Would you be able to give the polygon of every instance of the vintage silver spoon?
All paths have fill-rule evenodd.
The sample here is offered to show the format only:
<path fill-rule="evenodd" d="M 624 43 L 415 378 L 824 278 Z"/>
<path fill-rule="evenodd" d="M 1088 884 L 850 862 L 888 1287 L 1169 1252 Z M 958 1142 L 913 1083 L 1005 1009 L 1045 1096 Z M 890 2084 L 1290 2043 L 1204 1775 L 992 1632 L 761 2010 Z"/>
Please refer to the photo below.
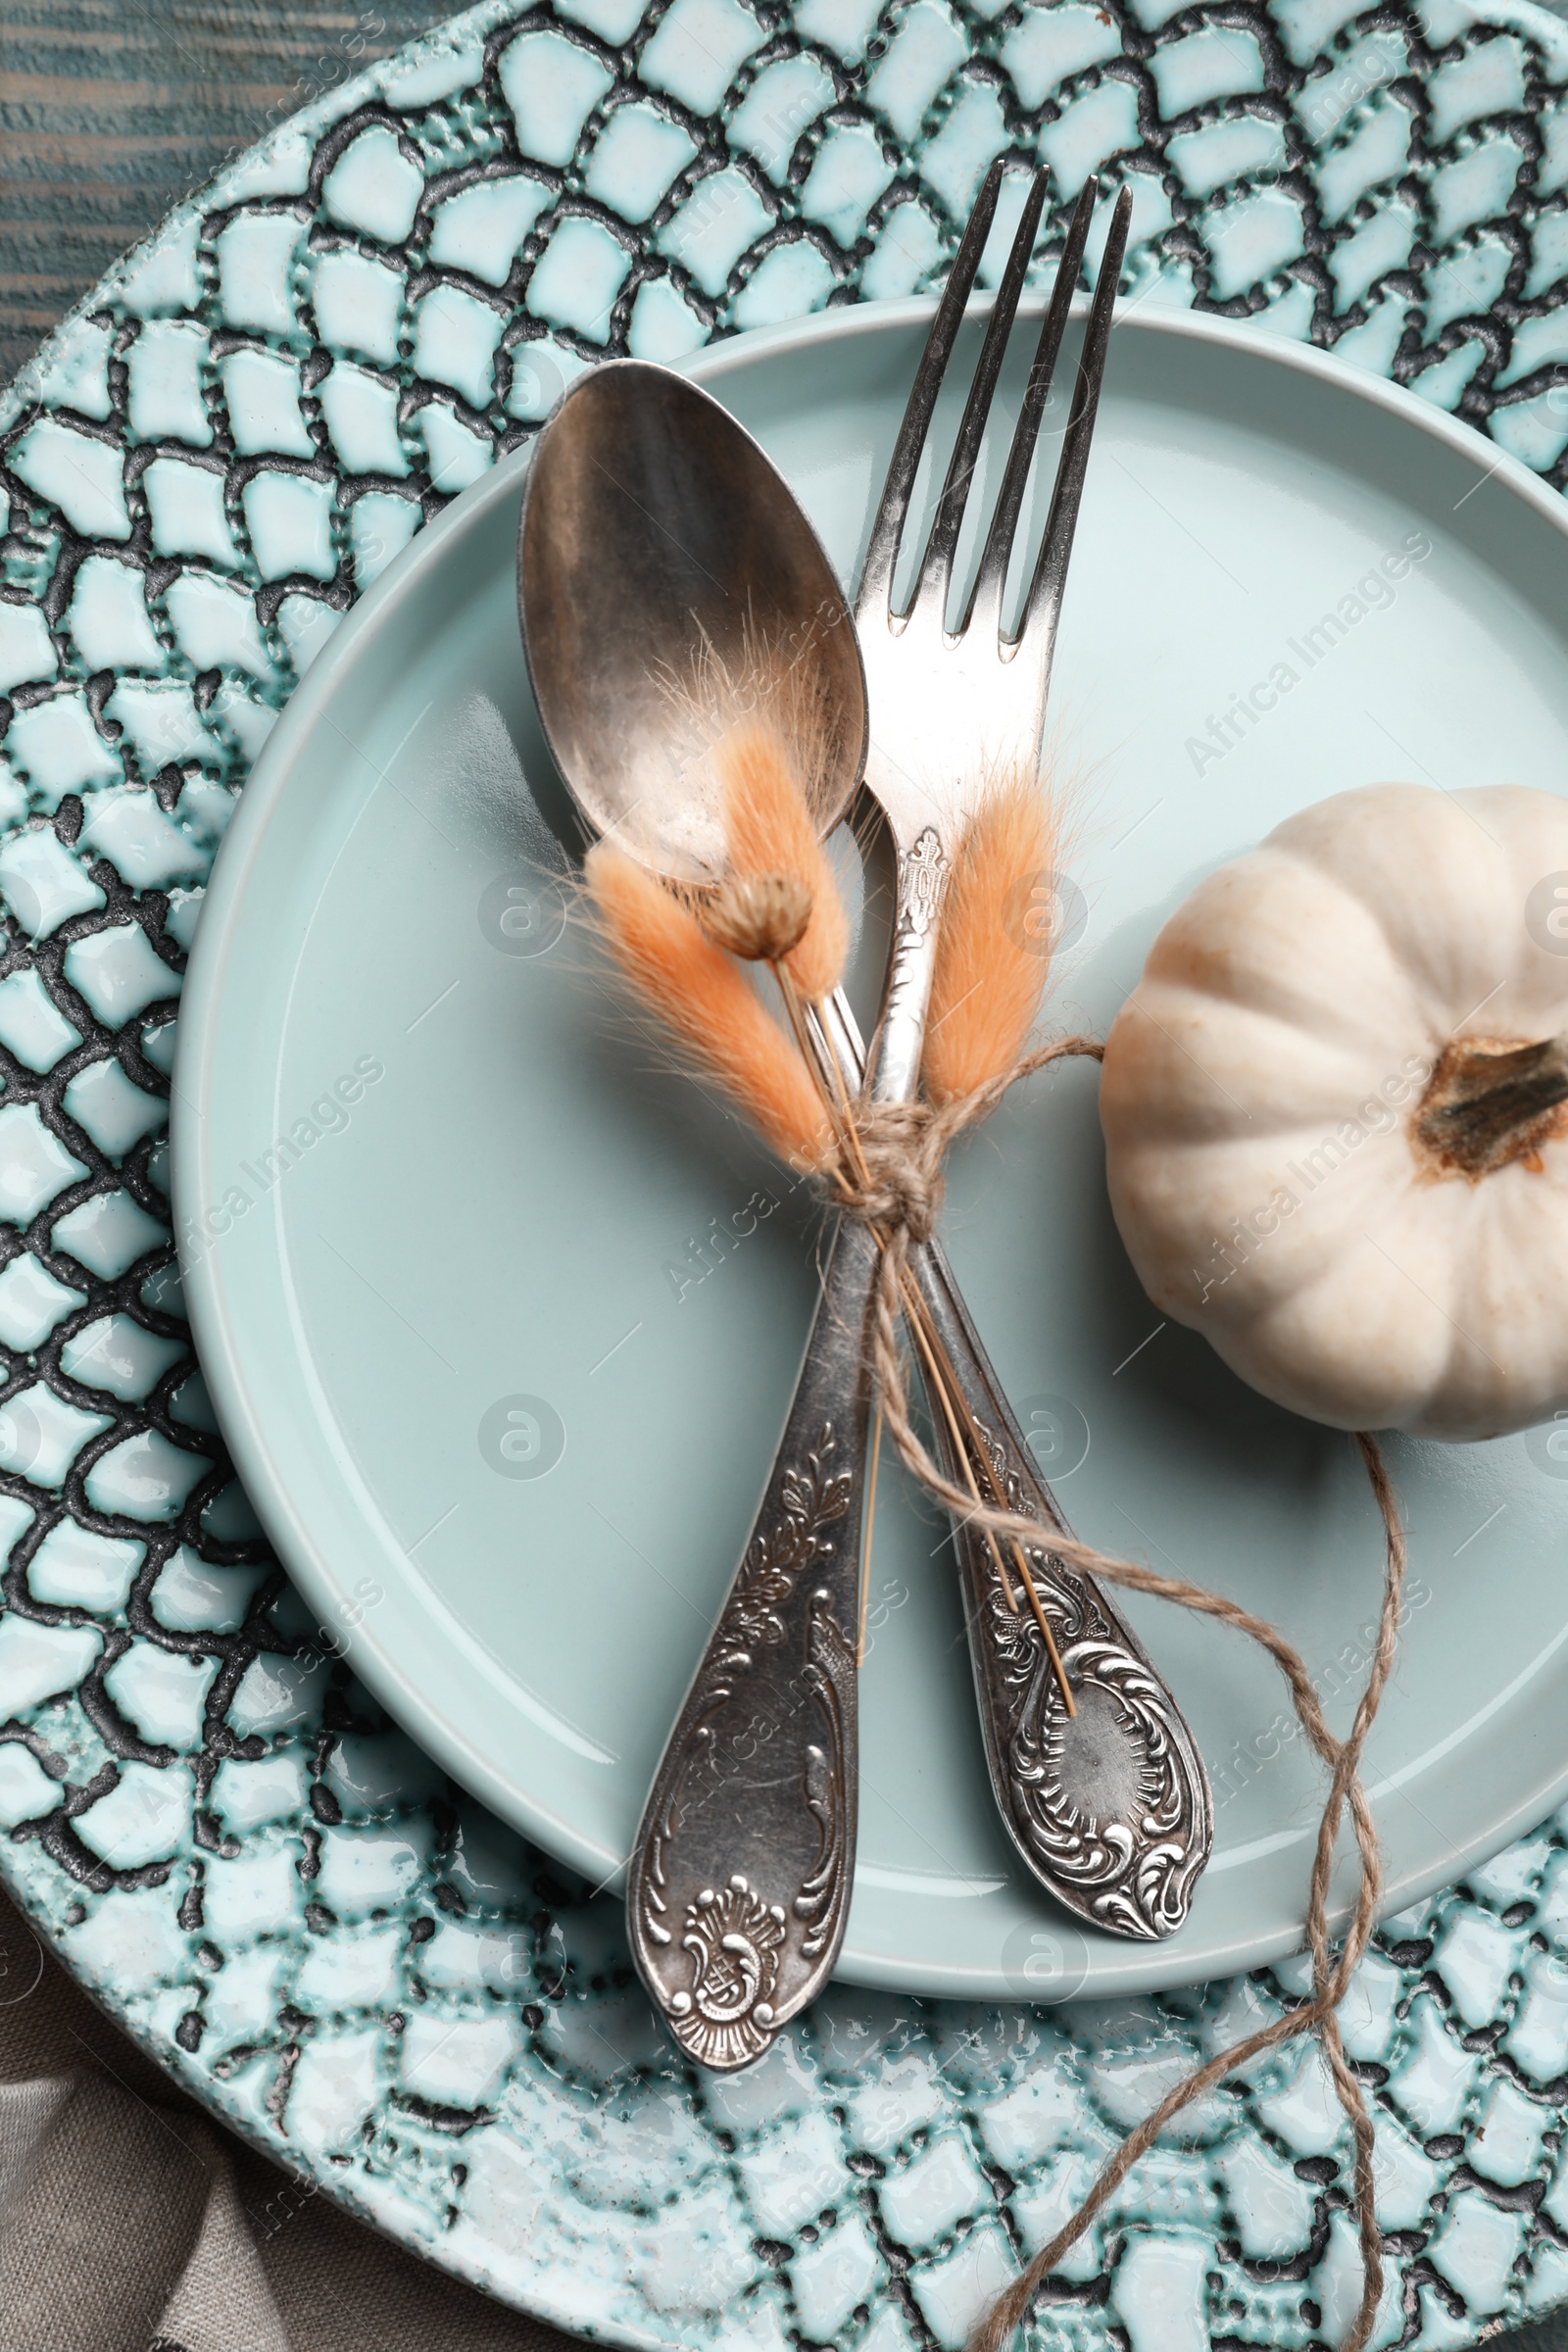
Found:
<path fill-rule="evenodd" d="M 875 1252 L 862 1226 L 846 1224 L 837 1236 L 798 1390 L 755 1531 L 666 1749 L 629 1865 L 632 1946 L 652 1995 L 684 2047 L 710 2067 L 744 2065 L 827 1981 L 843 1935 L 853 1875 L 856 1808 L 856 1630 L 868 1395 L 863 1348 Z M 815 814 L 824 833 L 842 816 L 859 777 L 866 728 L 863 675 L 843 595 L 791 491 L 754 441 L 709 394 L 662 369 L 630 362 L 606 364 L 573 386 L 534 449 L 519 539 L 519 600 L 536 704 L 561 771 L 588 823 L 676 879 L 713 881 L 723 870 L 722 833 L 704 764 L 660 676 L 688 671 L 699 645 L 738 667 L 750 643 L 790 644 L 844 710 L 838 756 Z M 1070 1908 L 1109 1931 L 1149 1936 L 1179 1926 L 1208 1843 L 1207 1788 L 1184 1723 L 1135 1641 L 1095 1588 L 1041 1547 L 1034 1571 L 1066 1639 L 1120 1667 L 1119 1708 L 1131 1683 L 1161 1767 L 1180 1765 L 1157 1838 L 1130 1835 L 1142 1868 L 1127 1872 L 1095 1829 L 1127 1812 L 1128 1746 L 1092 1692 L 1077 1737 L 1050 1702 L 1039 1637 L 998 1623 L 998 1597 L 965 1558 L 971 1641 L 989 1762 L 1004 1819 L 1030 1869 Z M 1062 1526 L 936 1249 L 913 1253 L 912 1268 L 1011 1503 Z M 842 999 L 828 1025 L 858 1077 L 860 1043 Z"/>

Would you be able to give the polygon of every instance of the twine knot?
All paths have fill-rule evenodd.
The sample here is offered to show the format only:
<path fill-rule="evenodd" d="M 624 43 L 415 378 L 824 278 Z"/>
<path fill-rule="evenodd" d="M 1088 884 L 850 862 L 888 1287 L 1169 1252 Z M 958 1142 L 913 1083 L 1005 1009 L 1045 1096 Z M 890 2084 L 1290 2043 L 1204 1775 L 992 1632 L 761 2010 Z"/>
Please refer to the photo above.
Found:
<path fill-rule="evenodd" d="M 891 1243 L 895 1263 L 901 1266 L 908 1246 L 920 1247 L 931 1239 L 945 1193 L 944 1159 L 949 1148 L 960 1134 L 984 1121 L 1015 1084 L 1059 1059 L 1080 1054 L 1102 1060 L 1103 1044 L 1077 1034 L 1055 1040 L 1024 1055 L 1009 1068 L 964 1096 L 935 1105 L 922 1100 L 895 1102 L 858 1102 L 853 1120 L 860 1166 L 839 1165 L 836 1198 L 843 1212 L 877 1228 L 885 1249 Z"/>
<path fill-rule="evenodd" d="M 856 1124 L 860 1168 L 844 1176 L 843 1212 L 876 1228 L 885 1244 L 896 1237 L 919 1247 L 928 1241 L 934 1231 L 945 1191 L 943 1156 L 948 1139 L 944 1124 L 923 1102 L 869 1105 L 857 1111 Z"/>

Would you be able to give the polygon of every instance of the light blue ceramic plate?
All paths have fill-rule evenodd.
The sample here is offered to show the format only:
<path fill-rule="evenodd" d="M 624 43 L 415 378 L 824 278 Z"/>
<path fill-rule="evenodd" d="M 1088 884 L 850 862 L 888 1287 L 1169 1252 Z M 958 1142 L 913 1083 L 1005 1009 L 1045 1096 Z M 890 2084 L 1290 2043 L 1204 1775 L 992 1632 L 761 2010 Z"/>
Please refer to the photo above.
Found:
<path fill-rule="evenodd" d="M 177 1226 L 200 1351 L 243 1481 L 289 1568 L 368 1682 L 460 1782 L 596 1881 L 616 1878 L 661 1746 L 750 1522 L 813 1303 L 813 1209 L 740 1128 L 624 1033 L 579 935 L 562 928 L 566 812 L 543 753 L 517 643 L 513 571 L 520 460 L 496 470 L 421 536 L 330 643 L 270 739 L 220 856 L 183 1003 L 174 1112 Z M 1322 794 L 1384 778 L 1561 787 L 1568 776 L 1568 514 L 1547 488 L 1427 405 L 1317 354 L 1212 319 L 1135 308 L 1117 329 L 1055 668 L 1054 750 L 1077 808 L 1055 1018 L 1103 1032 L 1163 918 L 1200 874 Z M 1286 1627 L 1347 1719 L 1381 1576 L 1377 1517 L 1348 1441 L 1266 1406 L 1142 1297 L 1107 1214 L 1092 1070 L 1082 1064 L 1017 1098 L 956 1155 L 944 1234 L 998 1366 L 1080 1532 L 1211 1582 Z M 1464 1448 L 1392 1445 L 1412 1534 L 1412 1617 L 1370 1756 L 1395 1909 L 1543 1817 L 1567 1788 L 1568 1599 L 1562 1577 L 1568 1484 L 1528 1437 Z M 1054 1923 L 998 1828 L 985 1782 L 953 1566 L 933 1514 L 890 1475 L 878 1513 L 864 1706 L 860 1858 L 843 1969 L 854 1980 L 952 1994 L 1046 1989 L 1029 1959 Z M 1216 1851 L 1185 1932 L 1157 1948 L 1091 1938 L 1085 1983 L 1101 1992 L 1216 1977 L 1296 1947 L 1320 1788 L 1284 1729 L 1285 1694 L 1258 1653 L 1173 1610 L 1131 1610 L 1189 1713 L 1216 1785 Z M 848 311 L 720 347 L 692 366 L 783 466 L 845 575 L 852 573 L 929 314 L 919 303 Z M 860 961 L 867 1014 L 879 961 L 873 859 Z M 1239 697 L 1271 680 L 1250 732 L 1220 723 Z"/>

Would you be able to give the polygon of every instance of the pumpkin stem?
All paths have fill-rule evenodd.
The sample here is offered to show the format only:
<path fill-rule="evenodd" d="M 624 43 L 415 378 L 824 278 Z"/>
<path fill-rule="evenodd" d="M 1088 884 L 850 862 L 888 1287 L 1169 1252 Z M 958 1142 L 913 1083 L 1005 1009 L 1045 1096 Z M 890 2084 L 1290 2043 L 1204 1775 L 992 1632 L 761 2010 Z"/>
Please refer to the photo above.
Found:
<path fill-rule="evenodd" d="M 1489 1172 L 1537 1153 L 1542 1143 L 1564 1127 L 1556 1107 L 1568 1101 L 1568 1034 L 1512 1048 L 1467 1040 L 1449 1044 L 1439 1062 L 1414 1120 L 1414 1134 L 1440 1169 L 1461 1173 L 1474 1183 Z"/>

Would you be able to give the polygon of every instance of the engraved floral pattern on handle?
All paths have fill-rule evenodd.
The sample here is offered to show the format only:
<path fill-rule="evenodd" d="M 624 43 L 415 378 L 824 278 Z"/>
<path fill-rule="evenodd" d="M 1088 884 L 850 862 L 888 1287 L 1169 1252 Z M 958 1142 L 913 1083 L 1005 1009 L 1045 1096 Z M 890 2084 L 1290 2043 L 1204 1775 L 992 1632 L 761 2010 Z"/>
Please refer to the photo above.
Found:
<path fill-rule="evenodd" d="M 747 2063 L 768 2044 L 773 2025 L 771 1998 L 778 1971 L 778 1950 L 784 1939 L 785 1915 L 780 1905 L 766 1905 L 738 1873 L 720 1894 L 707 1888 L 687 1907 L 682 1948 L 693 1956 L 692 1989 L 675 1991 L 669 2002 L 670 2025 L 681 2044 L 703 2063 L 721 2070 Z"/>
<path fill-rule="evenodd" d="M 805 1763 L 805 1802 L 818 1825 L 820 1843 L 817 1861 L 795 1898 L 794 1913 L 809 1927 L 801 1948 L 810 1958 L 839 1944 L 847 1910 L 851 1873 L 848 1858 L 854 1847 L 850 1809 L 843 1800 L 848 1788 L 847 1761 L 854 1740 L 858 1664 L 855 1644 L 832 1615 L 826 1591 L 813 1594 L 808 1636 L 809 1656 L 804 1680 L 820 1710 L 826 1733 L 827 1746 L 808 1745 Z"/>
<path fill-rule="evenodd" d="M 953 866 L 936 829 L 928 826 L 898 859 L 896 910 L 883 1011 L 869 1058 L 872 1092 L 879 1102 L 910 1100 L 916 1089 L 937 949 L 940 916 Z"/>
<path fill-rule="evenodd" d="M 848 1224 L 838 1234 L 786 1432 L 756 1525 L 666 1747 L 629 1861 L 628 1915 L 634 1957 L 653 2000 L 678 2043 L 699 2063 L 721 2072 L 751 2062 L 827 1982 L 842 1942 L 853 1884 L 858 1795 L 858 1681 L 854 1641 L 859 1575 L 861 1494 L 870 1388 L 864 1342 L 875 1269 L 875 1246 L 863 1225 Z"/>
<path fill-rule="evenodd" d="M 934 1248 L 911 1253 L 912 1269 L 973 1404 L 990 1395 L 992 1411 L 975 1419 L 1010 1509 L 1042 1520 L 1042 1544 L 1025 1549 L 1033 1581 L 1074 1695 L 1078 1714 L 1069 1718 L 1040 1628 L 1024 1596 L 1006 1589 L 984 1540 L 962 1525 L 954 1534 L 966 1589 L 971 1658 L 994 1792 L 1005 1826 L 1031 1871 L 1065 1907 L 1093 1926 L 1139 1941 L 1167 1937 L 1183 1925 L 1213 1841 L 1213 1806 L 1206 1772 L 1188 1725 L 1129 1628 L 1094 1580 L 1071 1569 L 1049 1548 L 1052 1526 L 1065 1527 L 1053 1498 L 1039 1481 L 980 1342 L 948 1281 L 942 1253 Z M 937 1436 L 952 1463 L 951 1437 L 939 1424 Z"/>

